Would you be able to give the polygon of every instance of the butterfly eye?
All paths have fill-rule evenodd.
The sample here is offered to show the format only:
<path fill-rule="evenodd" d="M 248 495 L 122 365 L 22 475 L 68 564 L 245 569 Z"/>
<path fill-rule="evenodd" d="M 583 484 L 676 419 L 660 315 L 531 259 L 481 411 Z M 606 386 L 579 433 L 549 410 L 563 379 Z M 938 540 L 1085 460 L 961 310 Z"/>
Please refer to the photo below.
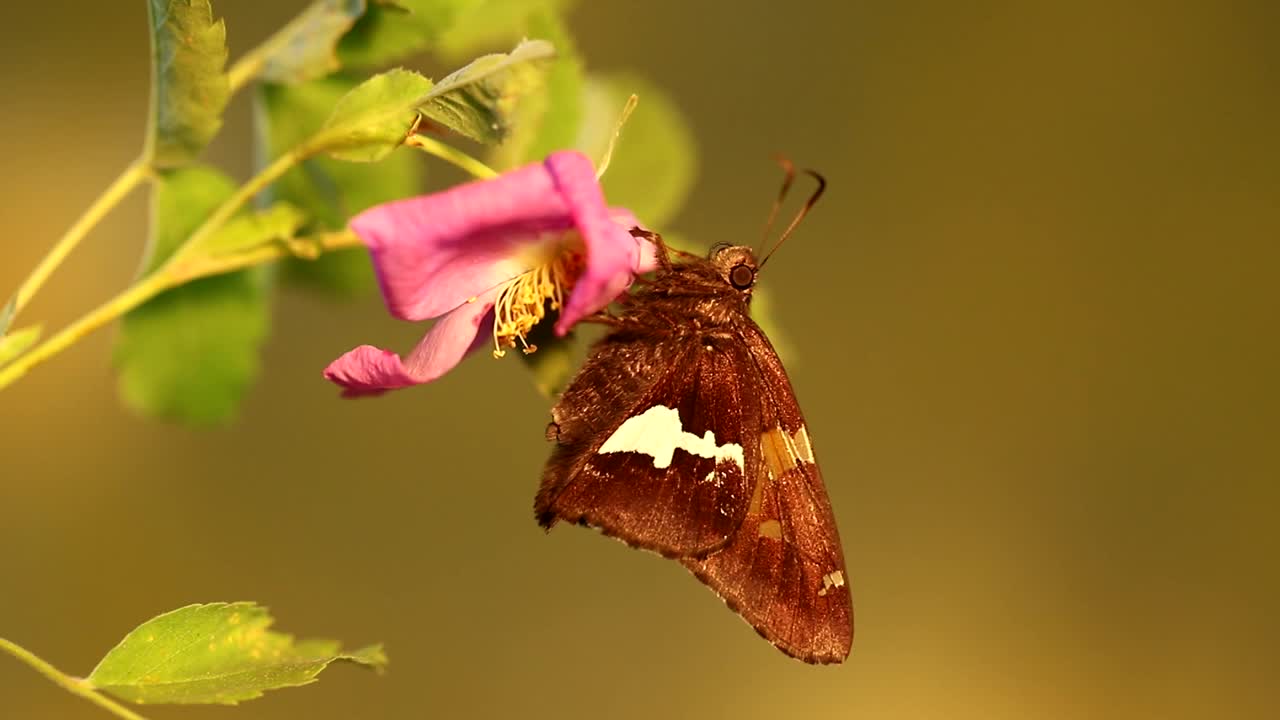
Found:
<path fill-rule="evenodd" d="M 755 270 L 746 264 L 738 264 L 730 271 L 729 280 L 732 286 L 739 290 L 744 290 L 749 288 L 754 284 L 755 274 Z"/>

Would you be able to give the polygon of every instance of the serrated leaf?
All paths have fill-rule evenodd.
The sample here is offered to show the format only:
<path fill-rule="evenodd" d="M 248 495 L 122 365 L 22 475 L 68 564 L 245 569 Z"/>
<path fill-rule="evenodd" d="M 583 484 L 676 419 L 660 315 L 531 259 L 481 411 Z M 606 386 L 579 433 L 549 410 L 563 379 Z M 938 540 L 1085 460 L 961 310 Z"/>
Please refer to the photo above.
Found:
<path fill-rule="evenodd" d="M 326 75 L 337 70 L 341 65 L 336 51 L 340 41 L 366 12 L 368 7 L 366 0 L 316 0 L 262 45 L 263 63 L 259 76 L 264 81 L 276 83 L 299 83 Z"/>
<path fill-rule="evenodd" d="M 151 704 L 234 704 L 261 696 L 266 691 L 314 683 L 316 676 L 334 661 L 346 661 L 382 670 L 388 662 L 381 646 L 375 645 L 344 654 L 335 640 L 309 640 L 295 643 L 293 637 L 268 629 L 274 622 L 266 609 L 250 602 L 192 605 L 157 616 L 136 628 L 105 656 L 85 680 L 89 686 L 128 701 Z"/>
<path fill-rule="evenodd" d="M 556 150 L 574 147 L 582 120 L 585 77 L 582 60 L 578 55 L 567 28 L 556 14 L 543 10 L 528 18 L 528 34 L 531 38 L 548 40 L 556 48 L 557 56 L 550 64 L 541 91 L 529 94 L 520 104 L 515 114 L 512 134 L 495 151 L 493 161 L 497 168 L 510 168 L 542 159 Z"/>
<path fill-rule="evenodd" d="M 421 192 L 424 183 L 422 158 L 412 152 L 392 153 L 376 164 L 343 162 L 323 157 L 311 158 L 279 179 L 265 196 L 271 199 L 285 201 L 301 208 L 310 216 L 313 229 L 336 230 L 344 227 L 350 217 L 376 204 L 411 196 Z M 338 100 L 358 84 L 358 79 L 340 74 L 302 84 L 287 86 L 266 84 L 258 90 L 255 108 L 256 134 L 260 157 L 274 157 L 304 141 L 315 132 Z M 368 255 L 362 248 L 322 254 L 314 260 L 288 259 L 283 263 L 282 279 L 327 292 L 350 295 L 370 290 L 374 285 L 374 277 Z"/>
<path fill-rule="evenodd" d="M 467 8 L 479 4 L 484 0 L 398 0 L 394 2 L 379 2 L 375 0 L 351 30 L 343 37 L 338 49 L 338 56 L 343 65 L 349 67 L 363 67 L 382 66 L 401 60 L 436 44 L 442 33 L 452 27 L 458 14 Z"/>
<path fill-rule="evenodd" d="M 257 373 L 259 348 L 266 334 L 268 314 L 264 271 L 260 268 L 200 279 L 164 292 L 122 317 L 114 355 L 122 398 L 133 410 L 147 415 L 202 424 L 223 422 L 233 417 L 242 396 Z M 199 165 L 165 173 L 153 191 L 151 253 L 146 264 L 148 272 L 162 264 L 191 234 L 209 213 L 234 192 L 234 183 L 216 171 Z"/>
<path fill-rule="evenodd" d="M 22 328 L 7 334 L 0 333 L 0 368 L 32 346 L 40 338 L 42 327 L 37 325 Z"/>
<path fill-rule="evenodd" d="M 697 164 L 696 145 L 686 120 L 665 92 L 643 79 L 627 75 L 598 76 L 589 74 L 586 84 L 584 117 L 576 147 L 596 159 L 602 155 L 615 131 L 618 115 L 631 94 L 639 95 L 639 103 L 623 129 L 602 184 L 610 203 L 628 207 L 646 227 L 660 229 L 673 219 L 686 200 L 696 178 Z"/>
<path fill-rule="evenodd" d="M 483 56 L 433 85 L 427 78 L 407 70 L 397 69 L 373 77 L 358 86 L 341 99 L 322 128 L 308 143 L 309 148 L 328 152 L 332 157 L 355 162 L 369 162 L 381 159 L 401 144 L 423 116 L 462 135 L 481 142 L 495 142 L 505 136 L 508 120 L 520 96 L 535 87 L 541 75 L 536 63 L 554 57 L 554 48 L 545 41 L 522 42 L 512 53 Z"/>
<path fill-rule="evenodd" d="M 522 41 L 510 54 L 493 54 L 484 56 L 444 78 L 434 87 L 419 108 L 422 115 L 464 136 L 481 143 L 494 143 L 504 139 L 509 131 L 510 121 L 522 97 L 541 86 L 543 76 L 543 63 L 555 57 L 554 45 L 544 40 Z"/>
<path fill-rule="evenodd" d="M 209 0 L 149 0 L 148 4 L 152 35 L 152 95 L 150 125 L 147 139 L 146 154 L 156 167 L 177 167 L 193 161 L 221 127 L 221 115 L 229 97 L 228 82 L 223 70 L 228 58 L 223 20 L 214 21 Z"/>
<path fill-rule="evenodd" d="M 380 160 L 401 144 L 417 123 L 419 116 L 417 108 L 433 87 L 431 81 L 418 73 L 402 69 L 396 69 L 375 76 L 362 83 L 345 95 L 334 108 L 332 113 L 312 142 L 316 148 L 327 151 L 333 157 L 354 162 L 371 162 Z"/>

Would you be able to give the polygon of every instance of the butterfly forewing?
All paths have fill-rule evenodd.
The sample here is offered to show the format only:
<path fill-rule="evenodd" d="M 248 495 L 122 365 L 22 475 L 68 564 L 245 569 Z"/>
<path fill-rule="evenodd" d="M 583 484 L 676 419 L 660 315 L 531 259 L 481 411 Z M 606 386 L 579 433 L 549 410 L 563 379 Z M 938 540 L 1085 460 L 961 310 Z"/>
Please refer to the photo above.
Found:
<path fill-rule="evenodd" d="M 736 346 L 711 343 L 689 346 L 658 363 L 640 363 L 653 369 L 647 385 L 639 384 L 616 399 L 618 409 L 604 413 L 610 422 L 583 432 L 582 395 L 570 395 L 594 375 L 616 376 L 618 370 L 605 367 L 643 352 L 624 339 L 598 350 L 555 410 L 556 446 L 534 506 L 544 527 L 561 520 L 593 526 L 630 544 L 674 557 L 702 556 L 724 545 L 744 518 L 759 458 L 758 435 L 751 413 L 745 412 L 744 383 L 735 372 L 740 360 Z"/>

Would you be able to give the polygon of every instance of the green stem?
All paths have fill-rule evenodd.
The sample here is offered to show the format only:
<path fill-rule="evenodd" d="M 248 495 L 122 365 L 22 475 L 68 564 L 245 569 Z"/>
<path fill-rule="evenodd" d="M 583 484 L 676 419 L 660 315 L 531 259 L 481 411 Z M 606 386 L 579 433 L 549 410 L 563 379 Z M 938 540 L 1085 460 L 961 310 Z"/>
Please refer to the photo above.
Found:
<path fill-rule="evenodd" d="M 26 664 L 64 689 L 93 703 L 126 720 L 146 720 L 144 717 L 115 701 L 95 691 L 85 680 L 67 675 L 24 648 L 3 638 L 0 638 L 0 649 Z"/>
<path fill-rule="evenodd" d="M 152 297 L 166 287 L 165 277 L 157 273 L 122 292 L 28 352 L 20 356 L 0 370 L 0 389 L 7 387 L 25 374 L 32 367 L 60 352 L 94 330 L 129 311 Z"/>
<path fill-rule="evenodd" d="M 220 258 L 204 259 L 194 262 L 174 259 L 142 281 L 109 300 L 44 342 L 0 369 L 0 390 L 15 382 L 34 366 L 52 357 L 95 330 L 111 322 L 164 291 L 200 278 L 230 272 L 273 261 L 286 256 L 313 257 L 321 253 L 360 246 L 360 239 L 348 230 L 321 234 L 312 240 L 299 239 L 264 246 L 257 249 Z"/>
<path fill-rule="evenodd" d="M 94 226 L 149 174 L 149 165 L 141 158 L 132 163 L 109 185 L 44 257 L 19 288 L 15 297 L 14 317 L 23 309 L 56 269 Z"/>
<path fill-rule="evenodd" d="M 234 94 L 258 74 L 265 63 L 265 52 L 268 48 L 267 42 L 248 52 L 238 59 L 226 73 L 230 93 Z"/>
<path fill-rule="evenodd" d="M 59 353 L 93 331 L 116 319 L 165 290 L 201 277 L 228 272 L 272 261 L 286 255 L 316 253 L 358 246 L 358 238 L 348 231 L 325 234 L 310 243 L 298 240 L 263 247 L 223 258 L 203 258 L 193 262 L 188 256 L 195 252 L 254 196 L 298 164 L 324 150 L 305 143 L 290 152 L 283 154 L 242 186 L 213 212 L 165 263 L 148 277 L 112 298 L 45 341 L 0 369 L 0 390 L 15 382 L 34 366 Z M 449 162 L 478 178 L 496 177 L 498 173 L 469 155 L 431 138 L 414 134 L 405 143 Z"/>
<path fill-rule="evenodd" d="M 350 229 L 325 233 L 309 238 L 299 238 L 263 246 L 255 249 L 221 257 L 203 258 L 193 262 L 177 263 L 167 267 L 164 273 L 168 279 L 167 287 L 178 286 L 199 278 L 231 272 L 274 261 L 289 256 L 311 260 L 326 252 L 361 247 L 361 240 Z"/>
<path fill-rule="evenodd" d="M 405 140 L 405 145 L 419 149 L 452 164 L 479 179 L 486 179 L 497 177 L 499 173 L 473 157 L 453 147 L 432 138 L 415 133 Z"/>
<path fill-rule="evenodd" d="M 7 387 L 25 374 L 29 369 L 60 352 L 94 330 L 126 313 L 162 291 L 194 278 L 190 274 L 183 277 L 168 271 L 183 262 L 186 254 L 218 230 L 256 194 L 310 154 L 296 150 L 284 154 L 248 181 L 212 213 L 162 267 L 142 281 L 128 288 L 33 349 L 17 358 L 0 370 L 0 389 Z"/>
<path fill-rule="evenodd" d="M 187 253 L 196 248 L 225 225 L 250 199 L 288 171 L 314 153 L 300 148 L 283 154 L 243 185 L 206 218 L 203 222 L 173 255 L 167 263 L 178 263 Z"/>

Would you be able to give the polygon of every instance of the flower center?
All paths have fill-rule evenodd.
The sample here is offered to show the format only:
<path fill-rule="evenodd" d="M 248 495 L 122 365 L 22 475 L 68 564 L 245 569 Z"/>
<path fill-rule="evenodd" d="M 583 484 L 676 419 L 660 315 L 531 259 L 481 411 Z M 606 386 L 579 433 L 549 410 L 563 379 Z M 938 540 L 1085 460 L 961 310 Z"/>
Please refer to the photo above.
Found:
<path fill-rule="evenodd" d="M 583 269 L 584 259 L 580 252 L 563 249 L 532 269 L 514 278 L 500 291 L 494 307 L 495 317 L 493 336 L 495 348 L 493 352 L 495 359 L 505 355 L 505 348 L 515 348 L 518 342 L 525 354 L 534 353 L 538 347 L 528 343 L 526 338 L 533 327 L 545 317 L 547 309 L 561 310 L 566 295 Z"/>

